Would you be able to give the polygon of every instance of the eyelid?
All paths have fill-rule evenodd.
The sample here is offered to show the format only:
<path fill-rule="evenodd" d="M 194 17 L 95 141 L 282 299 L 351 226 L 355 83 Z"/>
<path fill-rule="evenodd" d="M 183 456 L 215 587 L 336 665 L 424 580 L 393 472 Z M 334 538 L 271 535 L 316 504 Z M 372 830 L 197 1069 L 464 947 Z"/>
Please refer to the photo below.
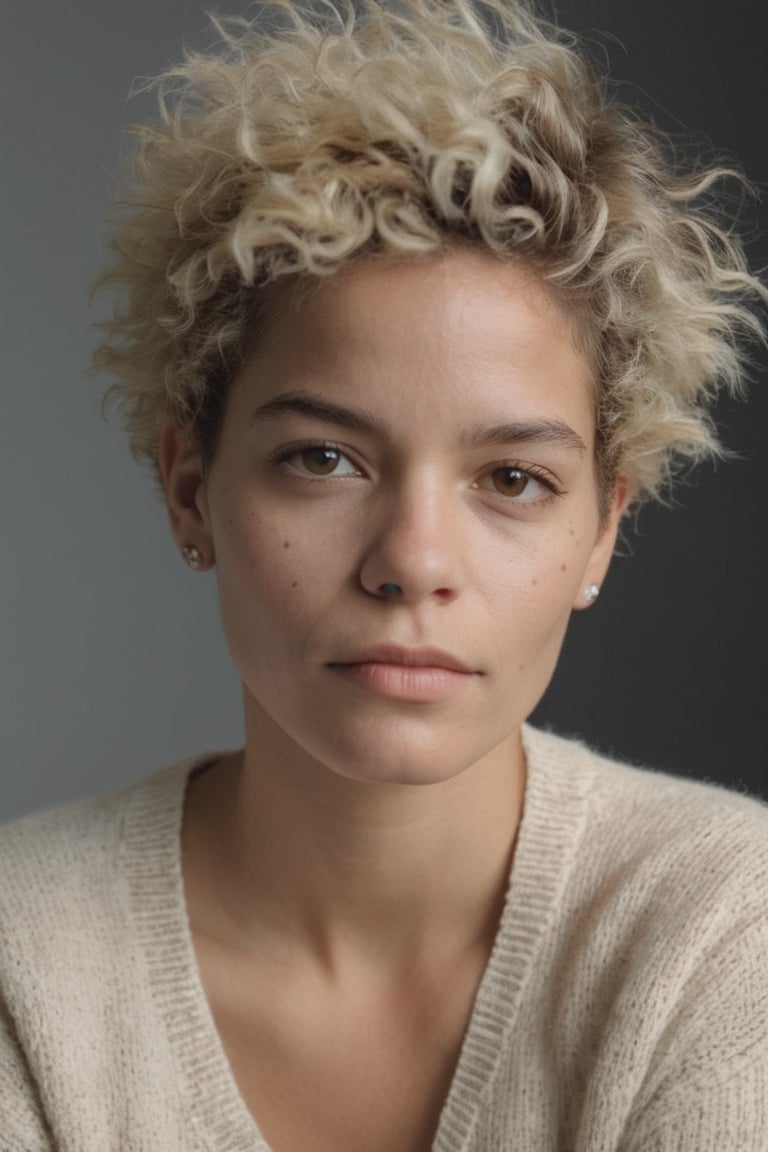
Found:
<path fill-rule="evenodd" d="M 328 449 L 336 452 L 353 466 L 357 475 L 363 475 L 363 470 L 346 447 L 338 443 L 324 439 L 306 439 L 283 445 L 268 456 L 269 463 L 282 464 L 287 463 L 293 457 L 298 455 L 303 451 L 315 449 Z M 300 472 L 297 468 L 296 473 L 306 479 L 322 480 L 339 479 L 350 473 L 337 475 L 333 473 L 324 475 Z"/>
<path fill-rule="evenodd" d="M 481 479 L 490 478 L 495 471 L 502 469 L 517 470 L 545 488 L 547 495 L 527 500 L 522 497 L 506 496 L 496 489 L 494 494 L 503 502 L 515 505 L 544 503 L 552 498 L 566 494 L 566 490 L 552 472 L 540 465 L 515 459 L 502 459 L 485 466 L 471 486 L 479 489 Z M 346 446 L 326 438 L 305 438 L 282 446 L 270 454 L 268 458 L 269 462 L 279 464 L 287 463 L 293 456 L 299 455 L 303 451 L 314 449 L 329 449 L 338 453 L 354 467 L 356 475 L 365 475 L 364 471 Z M 350 473 L 320 475 L 296 470 L 296 474 L 305 479 L 319 481 L 346 478 Z"/>
<path fill-rule="evenodd" d="M 504 469 L 512 471 L 518 471 L 545 488 L 547 495 L 527 500 L 523 497 L 507 496 L 495 489 L 495 493 L 501 500 L 514 505 L 543 503 L 552 498 L 568 494 L 555 475 L 541 465 L 508 459 L 493 462 L 485 467 L 474 485 L 479 487 L 480 480 L 486 478 L 490 479 L 496 471 Z"/>

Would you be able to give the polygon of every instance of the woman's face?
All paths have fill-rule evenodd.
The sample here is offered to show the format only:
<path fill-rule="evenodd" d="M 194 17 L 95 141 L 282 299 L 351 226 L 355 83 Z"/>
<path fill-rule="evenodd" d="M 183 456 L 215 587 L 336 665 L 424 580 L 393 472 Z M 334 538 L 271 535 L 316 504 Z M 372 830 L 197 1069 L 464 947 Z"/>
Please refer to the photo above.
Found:
<path fill-rule="evenodd" d="M 424 783 L 450 778 L 483 758 L 518 747 L 519 727 L 540 700 L 553 672 L 572 608 L 585 606 L 584 588 L 604 578 L 615 540 L 618 500 L 607 523 L 600 524 L 594 462 L 594 409 L 590 367 L 576 347 L 568 317 L 531 273 L 466 250 L 421 262 L 360 262 L 330 280 L 298 308 L 273 318 L 256 354 L 232 384 L 214 462 L 203 480 L 195 457 L 177 440 L 166 451 L 166 482 L 177 541 L 196 544 L 217 566 L 224 629 L 245 689 L 247 737 L 276 754 L 310 759 L 354 779 Z"/>

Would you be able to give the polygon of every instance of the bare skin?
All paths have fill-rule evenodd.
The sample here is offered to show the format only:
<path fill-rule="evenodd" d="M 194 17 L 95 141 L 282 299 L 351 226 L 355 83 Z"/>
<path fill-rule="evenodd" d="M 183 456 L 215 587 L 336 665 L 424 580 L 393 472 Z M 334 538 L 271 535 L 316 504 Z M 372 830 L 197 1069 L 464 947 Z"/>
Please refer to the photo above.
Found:
<path fill-rule="evenodd" d="M 218 1029 L 243 1096 L 273 1149 L 286 1152 L 302 1149 L 423 1150 L 430 1148 L 501 911 L 511 852 L 511 835 L 519 819 L 519 777 L 510 771 L 503 782 L 486 776 L 478 804 L 477 781 L 461 776 L 443 785 L 440 805 L 427 795 L 435 785 L 410 798 L 407 812 L 400 796 L 381 796 L 375 820 L 371 818 L 373 796 L 359 797 L 360 786 L 343 780 L 340 787 L 303 789 L 293 780 L 271 776 L 246 790 L 239 761 L 203 777 L 191 791 L 186 822 L 185 872 L 195 945 L 204 983 Z M 236 814 L 247 810 L 229 795 L 247 792 L 255 802 L 247 859 L 242 859 Z M 476 819 L 459 824 L 451 808 L 473 806 Z M 244 892 L 232 881 L 253 869 L 254 879 Z M 396 785 L 362 785 L 365 790 L 402 790 Z M 430 849 L 444 852 L 441 870 Z M 318 805 L 327 818 L 318 822 Z"/>
<path fill-rule="evenodd" d="M 431 1147 L 499 919 L 523 803 L 525 776 L 520 730 L 551 678 L 570 613 L 606 575 L 623 504 L 619 488 L 608 520 L 600 522 L 594 467 L 594 419 L 590 370 L 574 341 L 569 319 L 539 284 L 521 270 L 466 251 L 423 263 L 359 265 L 334 278 L 298 310 L 274 318 L 264 345 L 233 383 L 215 459 L 207 473 L 179 430 L 165 428 L 160 459 L 176 544 L 193 544 L 217 570 L 225 631 L 244 686 L 246 749 L 207 772 L 190 788 L 183 836 L 184 874 L 192 931 L 206 995 L 244 1100 L 274 1151 L 424 1152 Z"/>

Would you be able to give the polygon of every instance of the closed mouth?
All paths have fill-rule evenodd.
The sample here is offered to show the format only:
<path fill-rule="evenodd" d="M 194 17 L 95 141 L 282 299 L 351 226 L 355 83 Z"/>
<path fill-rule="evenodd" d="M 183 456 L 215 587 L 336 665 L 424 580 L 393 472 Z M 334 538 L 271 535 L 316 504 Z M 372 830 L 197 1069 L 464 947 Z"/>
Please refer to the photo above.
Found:
<path fill-rule="evenodd" d="M 469 675 L 474 674 L 474 670 L 453 654 L 437 648 L 427 647 L 408 648 L 394 645 L 378 645 L 353 654 L 342 660 L 330 662 L 332 667 L 338 667 L 373 664 L 396 665 L 417 669 L 439 669 Z"/>

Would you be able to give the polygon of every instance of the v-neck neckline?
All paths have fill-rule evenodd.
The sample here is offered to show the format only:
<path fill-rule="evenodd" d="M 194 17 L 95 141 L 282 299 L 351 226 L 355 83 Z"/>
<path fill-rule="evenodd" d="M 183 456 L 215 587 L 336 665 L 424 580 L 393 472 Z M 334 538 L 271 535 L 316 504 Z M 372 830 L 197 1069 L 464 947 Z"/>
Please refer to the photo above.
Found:
<path fill-rule="evenodd" d="M 145 780 L 133 790 L 126 814 L 122 849 L 135 929 L 155 1003 L 176 1061 L 178 1084 L 187 1117 L 196 1134 L 215 1152 L 272 1152 L 240 1092 L 204 990 L 188 918 L 181 862 L 181 833 L 187 784 L 192 774 L 214 758 L 206 756 L 178 764 Z M 514 1031 L 519 1007 L 538 952 L 557 909 L 583 825 L 587 779 L 561 764 L 561 739 L 523 727 L 527 774 L 524 804 L 504 906 L 491 952 L 476 992 L 472 1012 L 432 1146 L 432 1152 L 469 1152 L 476 1124 L 491 1097 L 500 1058 Z"/>

